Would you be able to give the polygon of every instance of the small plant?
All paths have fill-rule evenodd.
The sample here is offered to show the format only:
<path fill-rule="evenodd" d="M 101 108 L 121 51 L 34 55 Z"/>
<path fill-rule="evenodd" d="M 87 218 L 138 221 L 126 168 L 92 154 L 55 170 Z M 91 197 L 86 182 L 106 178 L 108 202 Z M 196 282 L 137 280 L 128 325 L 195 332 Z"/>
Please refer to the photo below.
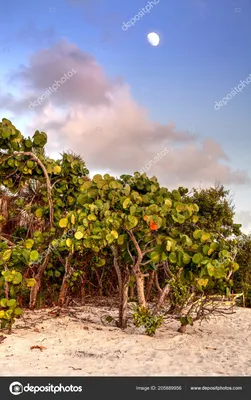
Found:
<path fill-rule="evenodd" d="M 136 327 L 144 326 L 145 330 L 145 333 L 150 336 L 154 336 L 156 332 L 156 331 L 162 324 L 164 320 L 163 316 L 152 315 L 151 311 L 149 309 L 145 309 L 141 307 L 136 307 L 135 311 L 133 315 L 134 323 Z"/>
<path fill-rule="evenodd" d="M 8 300 L 6 298 L 2 298 L 0 301 L 0 313 L 1 329 L 8 327 L 10 333 L 13 323 L 14 323 L 16 318 L 23 314 L 23 312 L 17 305 L 16 299 L 12 299 Z"/>

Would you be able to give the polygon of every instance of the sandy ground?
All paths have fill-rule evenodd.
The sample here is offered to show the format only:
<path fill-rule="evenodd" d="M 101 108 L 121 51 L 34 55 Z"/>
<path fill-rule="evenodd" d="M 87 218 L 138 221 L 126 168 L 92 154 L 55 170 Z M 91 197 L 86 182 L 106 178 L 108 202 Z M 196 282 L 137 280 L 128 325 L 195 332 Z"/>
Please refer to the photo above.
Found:
<path fill-rule="evenodd" d="M 0 343 L 0 376 L 7 376 L 181 376 L 251 376 L 251 309 L 236 308 L 234 314 L 223 317 L 212 318 L 209 322 L 197 323 L 192 327 L 188 327 L 186 334 L 176 333 L 180 322 L 174 321 L 166 323 L 153 338 L 142 334 L 142 331 L 131 326 L 125 331 L 118 329 L 113 322 L 108 323 L 104 321 L 104 315 L 116 316 L 116 311 L 105 307 L 82 306 L 71 308 L 61 316 L 56 316 L 55 309 L 48 309 L 25 313 L 25 322 L 21 319 L 17 322 L 12 334 Z M 36 345 L 46 347 L 42 350 L 29 348 Z"/>

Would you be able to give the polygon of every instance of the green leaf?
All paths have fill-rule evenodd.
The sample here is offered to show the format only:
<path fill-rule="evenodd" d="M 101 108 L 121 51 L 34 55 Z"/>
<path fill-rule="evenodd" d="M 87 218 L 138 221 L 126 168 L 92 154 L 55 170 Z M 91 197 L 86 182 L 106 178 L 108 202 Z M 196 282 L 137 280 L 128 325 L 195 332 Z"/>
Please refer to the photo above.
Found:
<path fill-rule="evenodd" d="M 26 249 L 31 249 L 33 247 L 34 243 L 35 242 L 31 239 L 29 239 L 25 241 L 25 245 Z"/>
<path fill-rule="evenodd" d="M 171 251 L 172 246 L 172 242 L 169 240 L 167 240 L 166 249 L 167 251 Z"/>
<path fill-rule="evenodd" d="M 150 257 L 151 259 L 154 263 L 158 263 L 160 259 L 160 254 L 156 251 L 154 251 L 150 253 Z"/>
<path fill-rule="evenodd" d="M 208 283 L 209 280 L 207 279 L 199 279 L 198 278 L 197 283 L 199 286 L 200 287 L 206 287 Z"/>
<path fill-rule="evenodd" d="M 125 210 L 128 206 L 131 200 L 129 199 L 131 198 L 126 198 L 123 203 L 123 207 Z"/>
<path fill-rule="evenodd" d="M 7 306 L 8 300 L 5 298 L 4 298 L 0 300 L 0 306 L 4 308 L 8 307 Z"/>
<path fill-rule="evenodd" d="M 56 174 L 60 174 L 61 172 L 61 167 L 57 165 L 57 167 L 56 165 L 53 169 L 53 173 Z"/>
<path fill-rule="evenodd" d="M 61 220 L 60 218 L 59 225 L 62 229 L 63 228 L 67 227 L 68 223 L 68 219 L 66 218 L 62 218 Z"/>
<path fill-rule="evenodd" d="M 105 265 L 106 263 L 105 259 L 99 259 L 97 263 L 96 262 L 96 266 L 101 267 Z"/>
<path fill-rule="evenodd" d="M 114 237 L 116 239 L 118 239 L 118 232 L 116 230 L 112 230 L 111 233 Z"/>
<path fill-rule="evenodd" d="M 192 218 L 193 223 L 197 223 L 199 219 L 199 216 L 195 215 L 193 215 Z"/>
<path fill-rule="evenodd" d="M 94 174 L 93 181 L 96 183 L 102 180 L 102 175 L 98 174 L 96 174 L 95 176 Z"/>
<path fill-rule="evenodd" d="M 215 268 L 211 263 L 208 263 L 207 265 L 207 269 L 209 276 L 214 276 Z"/>
<path fill-rule="evenodd" d="M 7 306 L 10 308 L 15 308 L 17 303 L 15 299 L 11 299 L 7 301 Z"/>
<path fill-rule="evenodd" d="M 211 255 L 207 253 L 209 253 L 209 249 L 210 249 L 208 245 L 204 245 L 203 248 L 203 254 L 206 255 Z"/>
<path fill-rule="evenodd" d="M 202 243 L 203 243 L 209 240 L 211 237 L 210 233 L 205 233 L 201 235 L 200 240 Z"/>
<path fill-rule="evenodd" d="M 78 240 L 82 239 L 84 235 L 81 231 L 77 231 L 74 236 L 77 240 Z"/>
<path fill-rule="evenodd" d="M 4 273 L 4 277 L 5 281 L 10 283 L 11 282 L 13 281 L 14 275 L 9 271 L 8 271 Z"/>
<path fill-rule="evenodd" d="M 109 245 L 110 244 L 115 240 L 115 237 L 110 233 L 106 235 L 106 239 Z"/>
<path fill-rule="evenodd" d="M 188 264 L 189 264 L 191 260 L 191 256 L 190 256 L 186 253 L 184 253 L 183 256 L 183 263 L 187 265 Z"/>
<path fill-rule="evenodd" d="M 193 238 L 197 240 L 200 239 L 203 234 L 203 231 L 201 230 L 195 230 L 193 234 Z"/>
<path fill-rule="evenodd" d="M 123 244 L 125 239 L 125 235 L 119 235 L 118 240 L 119 241 L 117 241 L 119 245 L 122 245 Z"/>
<path fill-rule="evenodd" d="M 182 235 L 181 239 L 182 239 L 183 244 L 189 247 L 192 246 L 192 241 L 189 237 L 188 235 Z"/>
<path fill-rule="evenodd" d="M 26 279 L 26 283 L 27 287 L 32 287 L 36 284 L 36 280 L 33 278 L 28 278 L 30 279 Z"/>
<path fill-rule="evenodd" d="M 84 185 L 81 185 L 80 190 L 87 190 L 91 188 L 92 186 L 92 182 L 88 181 L 87 181 L 82 184 Z"/>
<path fill-rule="evenodd" d="M 17 272 L 14 276 L 12 283 L 15 285 L 16 285 L 22 282 L 23 278 L 22 279 L 22 274 L 19 272 Z"/>
<path fill-rule="evenodd" d="M 38 251 L 34 250 L 32 252 L 31 250 L 30 257 L 30 261 L 34 261 L 38 259 L 39 257 L 39 255 Z"/>
<path fill-rule="evenodd" d="M 3 258 L 1 259 L 5 262 L 9 261 L 10 257 L 11 257 L 12 251 L 9 249 L 5 251 L 4 252 L 1 258 Z"/>
<path fill-rule="evenodd" d="M 165 203 L 166 206 L 170 209 L 172 206 L 172 201 L 169 199 L 165 199 L 164 203 Z"/>
<path fill-rule="evenodd" d="M 193 263 L 198 264 L 203 260 L 203 258 L 202 254 L 198 253 L 196 253 L 193 257 L 192 259 Z"/>
<path fill-rule="evenodd" d="M 21 308 L 17 307 L 14 311 L 14 314 L 17 316 L 19 316 L 23 314 L 23 310 L 22 312 Z"/>
<path fill-rule="evenodd" d="M 128 218 L 129 223 L 130 221 L 129 228 L 130 229 L 132 229 L 137 226 L 138 222 L 138 218 L 134 216 L 129 215 Z"/>
<path fill-rule="evenodd" d="M 89 214 L 91 215 L 87 215 L 89 216 L 87 217 L 89 221 L 96 221 L 97 219 L 96 215 L 94 214 Z"/>
<path fill-rule="evenodd" d="M 170 253 L 169 257 L 169 261 L 174 264 L 177 262 L 177 256 L 175 252 L 171 252 L 173 253 Z"/>
<path fill-rule="evenodd" d="M 38 218 L 42 218 L 43 214 L 43 210 L 44 209 L 40 208 L 36 210 L 35 213 L 36 217 Z"/>
<path fill-rule="evenodd" d="M 137 207 L 133 205 L 130 207 L 130 214 L 133 215 L 136 213 L 137 209 Z"/>
<path fill-rule="evenodd" d="M 218 249 L 218 245 L 219 247 L 218 243 L 214 242 L 213 241 L 210 245 L 210 249 L 214 250 L 213 251 Z"/>
<path fill-rule="evenodd" d="M 67 237 L 66 242 L 67 247 L 71 247 L 72 245 L 72 241 L 69 237 L 68 239 Z"/>

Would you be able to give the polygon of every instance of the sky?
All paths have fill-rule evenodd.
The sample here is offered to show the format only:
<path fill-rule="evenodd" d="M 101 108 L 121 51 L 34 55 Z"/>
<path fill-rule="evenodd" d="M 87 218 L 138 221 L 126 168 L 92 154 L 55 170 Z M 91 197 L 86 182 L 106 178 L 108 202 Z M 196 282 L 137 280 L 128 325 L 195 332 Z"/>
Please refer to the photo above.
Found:
<path fill-rule="evenodd" d="M 1 8 L 0 37 L 0 118 L 9 118 L 25 136 L 32 136 L 37 129 L 48 134 L 46 150 L 51 157 L 57 157 L 64 151 L 70 150 L 82 156 L 91 175 L 109 173 L 115 176 L 148 168 L 148 175 L 157 177 L 161 184 L 171 189 L 179 186 L 207 188 L 218 182 L 230 190 L 236 210 L 235 222 L 242 223 L 245 234 L 251 232 L 251 165 L 250 161 L 251 139 L 251 53 L 250 49 L 251 29 L 251 0 L 77 0 L 45 0 L 38 2 L 31 0 L 0 0 Z M 159 46 L 153 46 L 146 37 L 151 32 L 158 33 L 160 40 Z"/>

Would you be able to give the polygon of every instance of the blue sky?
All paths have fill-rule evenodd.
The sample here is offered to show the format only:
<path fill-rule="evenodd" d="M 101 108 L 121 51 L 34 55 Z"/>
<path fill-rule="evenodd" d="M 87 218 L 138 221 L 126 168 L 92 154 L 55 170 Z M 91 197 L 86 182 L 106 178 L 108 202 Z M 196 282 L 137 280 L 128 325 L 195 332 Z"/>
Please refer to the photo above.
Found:
<path fill-rule="evenodd" d="M 251 54 L 250 49 L 251 27 L 251 0 L 157 0 L 149 12 L 124 31 L 121 26 L 130 20 L 151 2 L 144 0 L 129 0 L 125 2 L 114 0 L 45 0 L 41 2 L 8 0 L 1 9 L 0 42 L 0 101 L 1 117 L 9 117 L 24 134 L 30 135 L 37 129 L 46 131 L 48 135 L 48 153 L 54 155 L 66 148 L 81 153 L 91 172 L 131 173 L 138 170 L 159 151 L 166 147 L 170 149 L 169 154 L 152 166 L 149 175 L 156 175 L 164 185 L 171 186 L 181 184 L 188 187 L 199 185 L 206 187 L 218 180 L 234 193 L 238 222 L 242 222 L 246 231 L 251 230 L 251 208 L 250 169 L 251 87 L 249 83 L 217 111 L 213 107 L 251 74 Z M 77 73 L 33 110 L 29 110 L 29 103 L 41 95 L 56 79 L 60 79 L 72 66 Z M 160 44 L 156 47 L 150 45 L 147 39 L 148 32 L 157 32 L 160 37 Z M 108 92 L 113 96 L 113 102 L 105 99 Z"/>

